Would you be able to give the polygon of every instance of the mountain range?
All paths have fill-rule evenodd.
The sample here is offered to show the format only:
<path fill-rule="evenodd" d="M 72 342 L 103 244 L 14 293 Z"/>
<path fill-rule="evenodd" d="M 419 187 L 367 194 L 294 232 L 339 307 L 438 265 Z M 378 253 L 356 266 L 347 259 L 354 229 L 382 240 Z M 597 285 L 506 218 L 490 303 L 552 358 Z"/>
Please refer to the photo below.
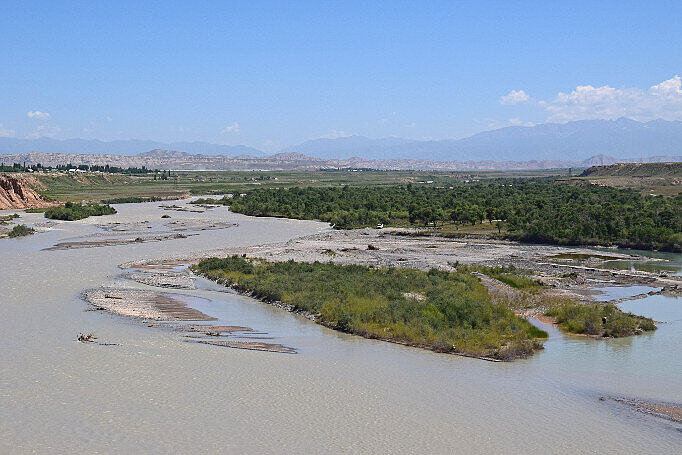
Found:
<path fill-rule="evenodd" d="M 299 156 L 320 160 L 345 161 L 354 163 L 379 162 L 378 168 L 385 168 L 388 162 L 408 161 L 414 164 L 436 162 L 469 163 L 468 167 L 479 167 L 471 163 L 532 163 L 536 166 L 609 164 L 616 161 L 679 161 L 682 154 L 682 122 L 659 120 L 644 122 L 621 118 L 616 120 L 585 120 L 561 124 L 549 123 L 532 126 L 513 126 L 480 133 L 466 138 L 428 141 L 394 138 L 373 139 L 361 136 L 350 136 L 331 139 L 324 138 L 311 140 L 282 150 L 273 156 L 278 160 L 291 161 L 286 157 Z M 182 161 L 193 160 L 188 157 L 195 154 L 197 162 L 211 163 L 213 169 L 220 161 L 207 157 L 240 158 L 265 158 L 268 154 L 252 147 L 220 145 L 203 142 L 187 142 L 165 143 L 141 140 L 104 141 L 77 139 L 58 140 L 47 138 L 30 139 L 0 138 L 0 155 L 11 156 L 25 155 L 33 152 L 69 155 L 107 155 L 138 156 L 154 149 L 154 162 L 158 162 L 160 150 L 170 150 L 183 153 Z M 405 164 L 393 163 L 393 167 L 403 168 Z M 605 163 L 593 163 L 601 159 Z"/>
<path fill-rule="evenodd" d="M 654 155 L 663 156 L 673 156 L 682 154 L 682 122 L 659 120 L 640 122 L 625 118 L 614 120 L 589 120 L 570 122 L 562 124 L 549 123 L 532 126 L 513 126 L 480 133 L 463 139 L 420 141 L 392 138 L 374 140 L 359 136 L 353 136 L 334 139 L 315 139 L 282 151 L 295 152 L 321 158 L 348 158 L 356 156 L 367 159 L 426 159 L 441 161 L 502 161 L 557 160 L 580 161 L 595 155 L 608 155 L 626 159 L 641 158 Z"/>

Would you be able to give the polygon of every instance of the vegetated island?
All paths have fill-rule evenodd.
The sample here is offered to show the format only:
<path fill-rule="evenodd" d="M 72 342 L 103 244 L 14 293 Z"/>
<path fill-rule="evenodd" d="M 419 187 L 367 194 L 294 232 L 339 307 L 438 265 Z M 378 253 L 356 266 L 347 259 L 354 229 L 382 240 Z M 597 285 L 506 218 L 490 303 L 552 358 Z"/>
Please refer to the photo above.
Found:
<path fill-rule="evenodd" d="M 300 219 L 315 219 L 331 223 L 337 229 L 348 229 L 381 225 L 402 227 L 411 226 L 437 227 L 446 225 L 455 230 L 464 225 L 479 225 L 485 221 L 492 227 L 491 235 L 519 241 L 560 245 L 612 245 L 628 248 L 682 252 L 682 194 L 673 197 L 643 196 L 635 191 L 587 184 L 565 185 L 550 179 L 501 179 L 496 181 L 466 184 L 458 183 L 442 188 L 414 184 L 380 187 L 316 187 L 281 189 L 255 189 L 229 199 L 231 211 L 254 216 L 270 216 Z"/>
<path fill-rule="evenodd" d="M 503 305 L 494 303 L 479 279 L 467 272 L 450 272 L 434 269 L 427 271 L 405 268 L 341 265 L 330 263 L 271 262 L 244 258 L 236 255 L 224 259 L 208 258 L 193 266 L 193 270 L 221 283 L 267 302 L 281 302 L 290 310 L 304 313 L 318 323 L 340 331 L 377 339 L 449 353 L 499 360 L 510 360 L 528 356 L 542 348 L 541 340 L 548 335 Z"/>
<path fill-rule="evenodd" d="M 107 204 L 96 204 L 92 203 L 83 205 L 78 203 L 66 202 L 64 206 L 54 207 L 48 208 L 44 213 L 45 218 L 58 220 L 71 221 L 83 219 L 92 216 L 100 216 L 113 214 L 117 213 L 115 209 Z"/>
<path fill-rule="evenodd" d="M 34 234 L 36 230 L 23 224 L 19 224 L 14 226 L 11 230 L 1 229 L 0 232 L 0 238 L 7 236 L 7 237 L 11 238 L 22 237 Z M 11 221 L 17 218 L 20 218 L 20 215 L 15 213 L 15 214 L 0 216 L 0 227 L 6 225 Z"/>
<path fill-rule="evenodd" d="M 534 314 L 540 308 L 547 308 L 542 312 L 544 321 L 556 323 L 562 331 L 573 334 L 591 336 L 597 338 L 613 338 L 633 336 L 658 329 L 653 320 L 649 318 L 621 311 L 615 304 L 581 304 L 569 298 L 559 298 L 555 295 L 543 292 L 545 287 L 543 283 L 531 277 L 531 272 L 511 266 L 501 267 L 493 267 L 478 265 L 468 266 L 458 265 L 457 270 L 482 274 L 514 289 L 516 298 L 506 298 L 507 305 L 515 310 L 526 309 L 535 309 Z"/>
<path fill-rule="evenodd" d="M 613 302 L 597 303 L 589 295 L 590 286 L 572 275 L 576 267 L 552 260 L 559 248 L 543 245 L 531 246 L 508 244 L 509 250 L 499 249 L 494 242 L 479 244 L 465 243 L 395 235 L 390 231 L 365 229 L 354 231 L 329 231 L 287 243 L 225 250 L 226 259 L 207 258 L 194 267 L 194 271 L 238 291 L 295 312 L 301 312 L 310 319 L 334 329 L 369 337 L 445 352 L 507 360 L 529 355 L 536 351 L 541 338 L 517 321 L 530 317 L 557 324 L 566 333 L 601 338 L 625 337 L 655 330 L 654 320 L 623 312 Z M 660 292 L 676 292 L 675 281 L 646 274 L 624 275 L 605 268 L 589 268 L 584 271 L 595 280 L 611 278 L 619 285 L 664 286 Z M 510 265 L 524 248 L 530 248 L 525 269 Z M 611 256 L 597 255 L 607 260 L 632 257 L 621 252 Z"/>
<path fill-rule="evenodd" d="M 168 199 L 156 196 L 149 196 L 145 197 L 139 196 L 127 196 L 125 197 L 119 197 L 106 199 L 102 199 L 101 202 L 103 204 L 120 204 L 135 203 L 158 202 Z"/>
<path fill-rule="evenodd" d="M 230 205 L 230 198 L 224 197 L 220 199 L 210 198 L 199 198 L 189 202 L 190 204 L 201 205 Z"/>
<path fill-rule="evenodd" d="M 626 337 L 656 330 L 656 325 L 652 319 L 645 317 L 623 312 L 616 306 L 612 304 L 600 305 L 582 305 L 569 302 L 556 306 L 545 313 L 546 316 L 553 318 L 561 330 L 571 333 L 596 337 Z"/>
<path fill-rule="evenodd" d="M 34 229 L 23 224 L 20 224 L 13 227 L 6 235 L 11 238 L 22 237 L 31 235 L 35 233 Z"/>
<path fill-rule="evenodd" d="M 20 215 L 15 213 L 15 214 L 0 216 L 0 225 L 2 225 L 6 224 L 12 220 L 20 217 Z"/>

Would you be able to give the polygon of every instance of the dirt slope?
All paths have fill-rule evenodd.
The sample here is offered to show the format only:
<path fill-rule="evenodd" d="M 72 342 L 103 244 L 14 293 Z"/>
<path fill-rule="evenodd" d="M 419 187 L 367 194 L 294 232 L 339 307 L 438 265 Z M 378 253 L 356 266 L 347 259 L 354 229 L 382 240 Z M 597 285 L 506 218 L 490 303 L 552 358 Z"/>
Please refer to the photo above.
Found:
<path fill-rule="evenodd" d="M 682 163 L 620 163 L 616 164 L 603 166 L 593 166 L 584 171 L 581 176 L 586 177 L 604 176 L 611 177 L 682 177 Z"/>
<path fill-rule="evenodd" d="M 0 209 L 14 209 L 31 208 L 48 207 L 56 204 L 43 200 L 38 193 L 29 186 L 25 178 L 6 174 L 0 174 Z"/>

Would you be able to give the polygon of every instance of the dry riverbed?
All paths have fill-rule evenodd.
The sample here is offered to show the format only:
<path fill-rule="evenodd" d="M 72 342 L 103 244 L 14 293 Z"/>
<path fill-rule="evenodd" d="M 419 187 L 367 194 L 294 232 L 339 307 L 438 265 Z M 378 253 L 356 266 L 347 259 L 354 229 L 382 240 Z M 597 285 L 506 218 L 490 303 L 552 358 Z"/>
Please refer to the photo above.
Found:
<path fill-rule="evenodd" d="M 90 304 L 89 311 L 106 311 L 116 315 L 134 318 L 150 327 L 167 329 L 179 332 L 189 342 L 224 347 L 291 354 L 297 352 L 294 348 L 275 343 L 265 342 L 267 333 L 254 332 L 252 328 L 240 326 L 204 324 L 200 322 L 216 321 L 217 319 L 191 307 L 192 302 L 198 300 L 198 297 L 169 292 L 161 292 L 154 290 L 143 290 L 123 287 L 115 289 L 103 288 L 86 291 L 83 296 L 84 300 Z"/>
<path fill-rule="evenodd" d="M 484 239 L 449 239 L 433 237 L 404 236 L 404 231 L 390 230 L 361 229 L 348 231 L 332 230 L 295 239 L 284 243 L 206 251 L 190 257 L 173 258 L 174 263 L 196 262 L 203 258 L 214 256 L 242 255 L 271 261 L 332 262 L 340 264 L 356 264 L 393 267 L 407 267 L 425 270 L 435 268 L 453 271 L 458 265 L 511 266 L 530 271 L 532 277 L 545 285 L 543 292 L 545 296 L 565 297 L 587 303 L 597 301 L 599 287 L 646 286 L 655 289 L 635 296 L 615 299 L 608 303 L 618 303 L 624 300 L 643 297 L 656 293 L 679 294 L 682 290 L 682 277 L 644 271 L 614 270 L 603 266 L 608 261 L 621 260 L 645 262 L 652 259 L 613 250 L 597 254 L 594 250 L 583 248 L 568 248 L 545 245 L 531 245 Z M 494 279 L 481 276 L 488 287 L 501 293 L 516 296 L 516 290 Z M 165 261 L 160 259 L 155 265 L 150 263 L 137 263 L 125 265 L 132 267 L 162 266 Z"/>

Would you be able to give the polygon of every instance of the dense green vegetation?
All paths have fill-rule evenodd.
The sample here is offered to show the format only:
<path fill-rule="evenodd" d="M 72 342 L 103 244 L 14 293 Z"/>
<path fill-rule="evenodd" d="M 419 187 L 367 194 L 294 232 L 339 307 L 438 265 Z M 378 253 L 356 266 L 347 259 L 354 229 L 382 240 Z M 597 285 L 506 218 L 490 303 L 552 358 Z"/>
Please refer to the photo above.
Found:
<path fill-rule="evenodd" d="M 45 211 L 45 217 L 51 219 L 70 221 L 78 220 L 86 218 L 90 216 L 98 216 L 115 214 L 116 210 L 112 207 L 108 205 L 96 204 L 88 204 L 84 205 L 75 203 L 68 202 L 63 206 L 50 208 Z"/>
<path fill-rule="evenodd" d="M 123 168 L 114 166 L 104 165 L 75 165 L 71 164 L 59 165 L 53 167 L 47 166 L 43 166 L 40 162 L 29 166 L 24 163 L 14 163 L 10 166 L 0 162 L 0 172 L 47 172 L 55 170 L 62 171 L 76 170 L 86 172 L 99 172 L 137 175 L 138 174 L 155 174 L 162 171 L 147 169 L 144 165 L 140 168 L 134 167 Z"/>
<path fill-rule="evenodd" d="M 144 166 L 140 167 L 141 168 L 133 167 L 124 168 L 107 165 L 79 165 L 68 164 L 64 165 L 58 165 L 53 168 L 57 170 L 64 171 L 75 170 L 89 172 L 102 172 L 106 173 L 129 174 L 135 175 L 136 174 L 155 174 L 161 172 L 158 170 L 153 170 L 149 169 Z M 41 164 L 37 165 L 41 168 Z"/>
<path fill-rule="evenodd" d="M 41 165 L 28 166 L 24 163 L 25 164 L 19 163 L 14 163 L 11 165 L 5 165 L 5 163 L 0 163 L 0 172 L 28 172 L 41 169 Z"/>
<path fill-rule="evenodd" d="M 508 238 L 529 242 L 572 245 L 585 244 L 608 244 L 637 248 L 682 251 L 682 194 L 671 198 L 643 196 L 632 190 L 589 185 L 562 185 L 547 179 L 505 179 L 471 184 L 453 183 L 448 188 L 409 184 L 401 186 L 379 187 L 362 187 L 294 188 L 285 190 L 259 189 L 251 190 L 243 196 L 235 196 L 231 203 L 231 210 L 249 215 L 323 220 L 341 229 L 374 226 L 380 224 L 398 226 L 434 226 L 445 223 L 464 224 L 477 224 L 485 220 L 494 221 L 501 231 L 504 226 Z"/>
<path fill-rule="evenodd" d="M 561 329 L 571 333 L 605 337 L 619 337 L 630 336 L 644 332 L 657 330 L 653 320 L 645 317 L 623 312 L 614 305 L 610 304 L 604 305 L 582 305 L 575 303 L 564 303 L 548 311 L 546 315 L 555 318 Z"/>
<path fill-rule="evenodd" d="M 12 238 L 26 236 L 34 234 L 35 230 L 34 229 L 22 224 L 20 224 L 13 227 L 13 228 L 7 235 Z"/>
<path fill-rule="evenodd" d="M 492 303 L 486 289 L 475 276 L 465 272 L 425 271 L 397 268 L 375 268 L 357 265 L 339 265 L 328 263 L 265 262 L 234 256 L 223 259 L 213 258 L 204 260 L 194 267 L 196 271 L 266 301 L 280 301 L 292 307 L 313 314 L 319 323 L 338 330 L 374 338 L 428 348 L 433 350 L 508 360 L 529 355 L 542 346 L 536 339 L 547 337 L 546 333 L 538 329 L 503 305 Z"/>

